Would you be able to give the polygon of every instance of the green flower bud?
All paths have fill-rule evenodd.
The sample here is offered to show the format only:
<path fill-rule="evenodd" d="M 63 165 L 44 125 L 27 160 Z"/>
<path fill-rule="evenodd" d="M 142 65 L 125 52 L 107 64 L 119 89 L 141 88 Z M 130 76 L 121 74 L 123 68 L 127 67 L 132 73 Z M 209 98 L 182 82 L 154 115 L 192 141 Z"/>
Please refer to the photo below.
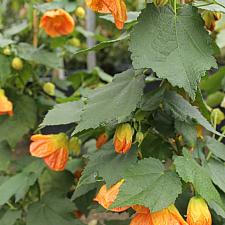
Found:
<path fill-rule="evenodd" d="M 69 142 L 69 149 L 71 154 L 75 156 L 79 156 L 81 151 L 81 140 L 77 137 L 72 137 Z"/>
<path fill-rule="evenodd" d="M 215 122 L 217 126 L 218 125 L 225 119 L 225 116 L 223 112 L 218 108 L 214 109 L 213 109 L 211 113 L 211 120 L 214 124 Z"/>
<path fill-rule="evenodd" d="M 44 92 L 51 96 L 54 96 L 55 94 L 55 85 L 53 83 L 49 82 L 48 82 L 44 84 L 43 87 Z"/>
<path fill-rule="evenodd" d="M 13 69 L 17 70 L 18 71 L 22 70 L 23 68 L 23 62 L 19 57 L 15 57 L 12 61 L 11 65 Z"/>

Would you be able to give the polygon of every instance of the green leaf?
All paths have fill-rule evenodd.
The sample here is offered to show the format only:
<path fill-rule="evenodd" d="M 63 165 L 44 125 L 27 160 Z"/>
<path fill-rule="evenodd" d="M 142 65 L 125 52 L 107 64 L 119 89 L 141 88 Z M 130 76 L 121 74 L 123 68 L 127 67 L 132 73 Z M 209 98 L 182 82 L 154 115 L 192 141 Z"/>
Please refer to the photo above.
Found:
<path fill-rule="evenodd" d="M 48 126 L 65 124 L 74 123 L 75 123 L 81 120 L 80 119 L 83 107 L 83 102 L 79 101 L 74 101 L 76 102 L 69 102 L 55 105 L 53 109 L 49 111 L 48 112 L 40 126 Z"/>
<path fill-rule="evenodd" d="M 143 92 L 144 84 L 144 80 L 143 75 L 135 75 L 134 70 L 128 70 L 124 72 L 115 76 L 112 82 L 101 88 L 97 89 L 93 91 L 88 100 L 87 104 L 84 108 L 84 111 L 81 116 L 81 120 L 77 127 L 75 131 L 76 133 L 90 128 L 96 128 L 101 125 L 112 122 L 114 120 L 120 121 L 131 114 L 136 108 L 141 99 Z"/>
<path fill-rule="evenodd" d="M 21 44 L 17 45 L 18 56 L 26 60 L 34 62 L 38 64 L 41 64 L 51 68 L 62 68 L 62 59 L 59 57 L 58 57 L 56 53 L 53 53 L 43 49 L 34 48 L 33 46 L 26 43 L 19 43 Z"/>
<path fill-rule="evenodd" d="M 12 160 L 12 153 L 10 147 L 7 142 L 0 142 L 0 171 L 7 171 L 8 168 L 11 160 Z"/>
<path fill-rule="evenodd" d="M 23 31 L 28 28 L 28 22 L 26 21 L 22 21 L 21 23 L 13 24 L 12 27 L 9 28 L 4 31 L 4 35 L 7 36 L 12 36 L 17 34 Z"/>
<path fill-rule="evenodd" d="M 102 41 L 102 42 L 98 44 L 93 47 L 85 49 L 79 50 L 75 50 L 75 51 L 70 48 L 65 48 L 69 51 L 76 56 L 77 55 L 78 55 L 90 52 L 91 51 L 98 51 L 102 49 L 110 46 L 115 43 L 128 39 L 130 35 L 128 34 L 130 33 L 125 33 L 123 34 L 119 37 L 116 39 L 112 40 Z"/>
<path fill-rule="evenodd" d="M 74 180 L 74 178 L 72 174 L 67 171 L 58 172 L 49 170 L 47 169 L 41 175 L 38 180 L 40 188 L 41 193 L 42 195 L 48 192 L 53 191 L 60 191 L 63 193 L 67 193 L 73 184 Z"/>
<path fill-rule="evenodd" d="M 68 199 L 58 193 L 51 192 L 51 193 L 46 194 L 41 200 L 41 201 L 33 204 L 28 208 L 27 217 L 27 225 L 79 225 L 83 224 L 78 220 L 75 220 L 74 216 L 72 214 L 75 208 L 73 203 Z"/>
<path fill-rule="evenodd" d="M 30 164 L 20 173 L 16 174 L 16 175 L 11 177 L 5 181 L 0 185 L 0 192 L 5 194 L 0 196 L 0 205 L 2 205 L 6 203 L 11 197 L 15 195 L 15 200 L 16 202 L 22 198 L 24 197 L 30 186 L 32 186 L 40 175 L 44 167 L 44 163 L 40 160 L 36 160 Z"/>
<path fill-rule="evenodd" d="M 211 0 L 203 1 L 199 0 L 201 1 L 194 1 L 194 3 L 193 3 L 195 7 L 202 9 L 211 11 L 216 12 L 221 12 L 225 13 L 225 4 L 224 0 Z"/>
<path fill-rule="evenodd" d="M 195 106 L 193 106 L 181 96 L 179 95 L 175 92 L 166 92 L 165 94 L 164 101 L 164 105 L 167 110 L 171 111 L 172 115 L 173 113 L 174 118 L 182 122 L 189 122 L 190 119 L 194 119 L 196 122 L 204 127 L 208 130 L 216 134 L 221 135 L 221 134 L 216 131 L 211 125 L 203 116 Z"/>
<path fill-rule="evenodd" d="M 176 170 L 181 178 L 187 183 L 192 183 L 195 189 L 196 193 L 197 193 L 203 197 L 208 203 L 212 203 L 214 202 L 218 204 L 219 205 L 223 205 L 220 196 L 218 192 L 212 183 L 212 182 L 206 170 L 197 163 L 188 152 L 187 150 L 183 150 L 184 156 L 180 156 L 176 158 L 174 162 L 176 167 Z"/>
<path fill-rule="evenodd" d="M 11 77 L 12 76 L 11 71 L 11 67 L 10 60 L 9 58 L 5 56 L 0 54 L 0 87 L 3 86 L 4 86 L 5 82 L 6 84 L 7 79 Z"/>
<path fill-rule="evenodd" d="M 212 159 L 207 163 L 206 168 L 207 169 L 212 180 L 215 185 L 217 185 L 225 194 L 225 179 L 224 181 L 225 168 L 224 164 L 216 160 Z"/>
<path fill-rule="evenodd" d="M 6 38 L 0 36 L 0 48 L 3 48 L 9 45 L 14 43 L 14 41 L 10 39 Z"/>
<path fill-rule="evenodd" d="M 123 185 L 121 186 L 120 191 L 115 203 L 111 206 L 112 208 L 117 207 L 124 206 L 137 205 L 135 204 L 143 205 L 150 208 L 152 212 L 160 210 L 175 202 L 176 199 L 182 190 L 180 180 L 176 173 L 171 171 L 166 171 L 163 164 L 158 160 L 153 158 L 150 158 L 139 161 L 138 165 L 132 165 L 126 172 L 124 177 L 125 181 Z"/>
<path fill-rule="evenodd" d="M 0 219 L 0 224 L 3 225 L 14 225 L 17 219 L 19 219 L 21 216 L 21 211 L 17 210 L 11 211 L 12 210 L 8 210 Z"/>
<path fill-rule="evenodd" d="M 225 161 L 225 145 L 222 143 L 211 137 L 207 137 L 206 144 L 206 145 L 211 152 L 217 157 Z"/>
<path fill-rule="evenodd" d="M 196 8 L 189 6 L 182 6 L 175 15 L 170 6 L 156 8 L 153 4 L 149 4 L 138 19 L 138 23 L 131 34 L 131 38 L 130 49 L 132 53 L 133 66 L 136 69 L 152 68 L 156 73 L 158 77 L 166 79 L 173 85 L 185 89 L 193 100 L 194 99 L 198 84 L 202 76 L 212 67 L 217 67 L 216 60 L 212 57 L 213 52 L 210 38 L 207 32 L 204 28 L 202 19 L 198 13 Z"/>
<path fill-rule="evenodd" d="M 107 186 L 109 187 L 117 182 L 123 178 L 124 174 L 127 169 L 131 164 L 136 162 L 137 158 L 137 154 L 135 146 L 131 148 L 131 149 L 127 154 L 123 155 L 122 155 L 115 153 L 114 147 L 111 141 L 101 148 L 101 150 L 90 154 L 88 163 L 83 172 L 75 191 L 74 196 L 77 196 L 76 191 L 78 191 L 84 187 L 86 185 L 93 183 L 97 182 L 96 181 L 99 177 L 103 178 L 106 183 Z"/>
<path fill-rule="evenodd" d="M 9 99 L 13 102 L 14 110 L 14 115 L 11 117 L 8 116 L 0 118 L 0 142 L 6 140 L 11 146 L 15 146 L 16 144 L 23 136 L 25 134 L 31 129 L 34 128 L 35 124 L 36 124 L 37 116 L 36 109 L 37 111 L 36 105 L 33 99 L 27 96 L 19 95 L 17 96 L 13 96 Z"/>
<path fill-rule="evenodd" d="M 206 102 L 209 107 L 214 108 L 219 105 L 220 105 L 223 100 L 225 96 L 225 94 L 224 93 L 220 91 L 217 91 L 213 93 L 208 95 L 206 101 Z"/>
<path fill-rule="evenodd" d="M 70 12 L 72 12 L 76 9 L 76 5 L 77 3 L 75 2 L 51 2 L 47 3 L 39 4 L 35 5 L 35 8 L 42 12 L 43 13 L 49 10 L 62 9 L 63 7 L 66 11 Z"/>
<path fill-rule="evenodd" d="M 202 80 L 200 84 L 201 90 L 205 91 L 209 94 L 213 93 L 221 89 L 222 87 L 222 80 L 224 79 L 225 75 L 225 67 L 221 67 L 217 72 L 209 76 L 205 76 Z"/>

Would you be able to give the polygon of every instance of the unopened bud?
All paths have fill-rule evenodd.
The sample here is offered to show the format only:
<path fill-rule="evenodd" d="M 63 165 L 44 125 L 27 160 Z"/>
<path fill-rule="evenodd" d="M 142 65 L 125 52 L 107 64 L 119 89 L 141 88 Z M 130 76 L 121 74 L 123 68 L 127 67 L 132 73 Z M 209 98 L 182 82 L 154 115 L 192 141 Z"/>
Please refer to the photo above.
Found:
<path fill-rule="evenodd" d="M 141 144 L 144 138 L 144 134 L 142 132 L 138 131 L 136 134 L 136 141 L 140 144 Z"/>
<path fill-rule="evenodd" d="M 78 48 L 81 46 L 81 43 L 79 39 L 77 38 L 73 38 L 69 40 L 68 43 L 68 44 Z"/>
<path fill-rule="evenodd" d="M 11 66 L 12 64 L 12 68 L 18 71 L 22 70 L 23 68 L 23 62 L 19 57 L 15 57 L 12 61 Z"/>
<path fill-rule="evenodd" d="M 7 47 L 3 49 L 3 54 L 8 56 L 11 55 L 11 49 L 8 47 Z"/>
<path fill-rule="evenodd" d="M 77 8 L 75 12 L 75 15 L 80 18 L 84 18 L 86 13 L 84 8 L 80 6 L 80 7 Z"/>
<path fill-rule="evenodd" d="M 54 96 L 55 94 L 55 85 L 53 83 L 49 82 L 48 82 L 44 84 L 43 87 L 44 92 L 51 96 Z"/>
<path fill-rule="evenodd" d="M 225 116 L 223 112 L 218 108 L 214 109 L 213 109 L 210 116 L 211 117 L 211 121 L 217 125 L 219 125 L 225 118 Z"/>

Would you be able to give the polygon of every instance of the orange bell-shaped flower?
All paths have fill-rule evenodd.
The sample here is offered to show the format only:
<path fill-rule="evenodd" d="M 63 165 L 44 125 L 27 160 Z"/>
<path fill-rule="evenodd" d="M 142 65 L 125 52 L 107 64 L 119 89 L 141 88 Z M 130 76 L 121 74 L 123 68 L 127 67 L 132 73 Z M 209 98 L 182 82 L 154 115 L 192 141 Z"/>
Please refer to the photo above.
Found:
<path fill-rule="evenodd" d="M 193 197 L 189 202 L 188 206 L 187 215 L 187 223 L 190 225 L 211 225 L 212 223 L 211 213 L 210 212 L 206 203 L 204 199 L 200 197 Z"/>
<path fill-rule="evenodd" d="M 57 171 L 63 171 L 65 167 L 68 160 L 69 153 L 68 148 L 68 140 L 67 136 L 63 133 L 59 133 L 61 134 L 43 135 L 39 134 L 31 136 L 31 141 L 33 141 L 30 146 L 30 151 L 31 155 L 39 158 L 43 158 L 43 159 L 50 169 Z"/>
<path fill-rule="evenodd" d="M 114 135 L 114 143 L 115 151 L 118 153 L 123 154 L 127 153 L 130 149 L 132 144 L 132 140 L 133 132 L 131 125 L 129 123 L 125 123 L 118 126 Z"/>
<path fill-rule="evenodd" d="M 55 9 L 57 10 L 52 10 L 45 12 L 41 19 L 40 23 L 40 27 L 44 29 L 47 34 L 52 37 L 56 37 L 64 35 L 67 35 L 73 32 L 75 24 L 74 20 L 73 19 L 70 15 L 69 13 L 62 9 Z"/>
<path fill-rule="evenodd" d="M 99 149 L 108 141 L 108 135 L 105 133 L 103 133 L 99 135 L 96 140 L 96 148 Z"/>
<path fill-rule="evenodd" d="M 0 115 L 9 114 L 7 115 L 12 116 L 13 114 L 13 106 L 12 102 L 8 100 L 8 99 L 5 95 L 5 93 L 3 89 L 0 89 Z"/>
<path fill-rule="evenodd" d="M 188 225 L 180 214 L 176 207 L 174 205 L 170 205 L 169 207 L 160 211 L 155 212 L 151 214 L 152 216 L 153 224 L 156 225 Z"/>
<path fill-rule="evenodd" d="M 123 184 L 124 180 L 122 180 L 120 181 L 111 187 L 112 188 L 107 189 L 106 185 L 103 185 L 94 200 L 95 201 L 96 201 L 106 209 L 111 210 L 109 211 L 120 212 L 127 210 L 130 207 L 122 207 L 110 209 L 109 208 L 113 203 L 116 199 L 119 192 L 120 186 Z"/>
<path fill-rule="evenodd" d="M 151 214 L 149 209 L 143 206 L 137 205 L 131 207 L 136 211 L 136 212 L 135 216 L 132 219 L 130 223 L 130 225 L 154 225 L 153 222 Z"/>
<path fill-rule="evenodd" d="M 93 10 L 100 13 L 110 13 L 113 15 L 115 22 L 116 25 L 118 29 L 122 29 L 124 26 L 124 24 L 127 19 L 127 14 L 126 5 L 124 1 L 125 0 L 86 0 L 86 4 Z"/>

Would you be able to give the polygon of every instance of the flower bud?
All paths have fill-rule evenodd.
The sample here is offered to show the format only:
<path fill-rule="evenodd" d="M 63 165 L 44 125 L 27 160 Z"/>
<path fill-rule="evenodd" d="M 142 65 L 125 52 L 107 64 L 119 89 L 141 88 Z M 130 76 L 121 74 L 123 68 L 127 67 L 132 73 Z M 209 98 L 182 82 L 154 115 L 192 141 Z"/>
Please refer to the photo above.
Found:
<path fill-rule="evenodd" d="M 69 40 L 68 39 L 68 44 L 78 48 L 81 46 L 81 43 L 79 39 L 74 37 L 75 38 L 73 38 Z"/>
<path fill-rule="evenodd" d="M 142 132 L 138 131 L 136 134 L 136 141 L 140 144 L 141 144 L 144 138 L 144 134 Z"/>
<path fill-rule="evenodd" d="M 100 134 L 96 140 L 96 148 L 99 149 L 107 142 L 109 137 L 108 138 L 108 134 L 104 133 L 101 134 L 101 136 Z"/>
<path fill-rule="evenodd" d="M 75 12 L 75 15 L 80 18 L 84 18 L 86 13 L 84 8 L 80 6 L 80 7 L 77 8 Z"/>
<path fill-rule="evenodd" d="M 5 94 L 5 91 L 2 89 L 0 89 L 0 115 L 2 115 L 9 114 L 7 115 L 12 116 L 13 114 L 13 105 L 11 101 L 9 101 Z"/>
<path fill-rule="evenodd" d="M 19 57 L 15 57 L 12 61 L 11 66 L 12 64 L 12 68 L 18 71 L 22 70 L 23 68 L 23 62 Z"/>
<path fill-rule="evenodd" d="M 215 125 L 219 125 L 225 118 L 225 115 L 224 114 L 219 108 L 216 108 L 212 110 L 210 117 L 212 122 L 215 123 L 217 124 Z"/>
<path fill-rule="evenodd" d="M 11 55 L 11 49 L 8 47 L 7 47 L 3 49 L 3 54 L 9 56 Z"/>
<path fill-rule="evenodd" d="M 54 96 L 55 94 L 55 85 L 53 83 L 49 82 L 48 82 L 44 84 L 43 87 L 44 92 L 51 96 Z"/>
<path fill-rule="evenodd" d="M 69 142 L 69 149 L 72 154 L 73 155 L 75 156 L 79 156 L 81 151 L 81 140 L 77 137 L 72 137 Z"/>
<path fill-rule="evenodd" d="M 130 150 L 132 143 L 133 130 L 130 124 L 129 123 L 125 123 L 118 126 L 115 132 L 114 137 L 114 143 L 115 151 L 120 154 L 124 154 L 128 152 Z"/>
<path fill-rule="evenodd" d="M 223 15 L 219 12 L 204 11 L 202 15 L 203 19 L 204 19 L 206 28 L 211 31 L 214 31 L 216 23 L 216 21 L 220 20 L 222 16 Z"/>
<path fill-rule="evenodd" d="M 189 202 L 187 212 L 187 223 L 190 225 L 194 225 L 198 224 L 205 225 L 210 225 L 212 224 L 212 220 L 210 212 L 206 203 L 205 200 L 200 197 L 193 197 Z"/>
<path fill-rule="evenodd" d="M 157 7 L 161 7 L 165 6 L 168 2 L 168 0 L 153 0 L 154 5 Z"/>

